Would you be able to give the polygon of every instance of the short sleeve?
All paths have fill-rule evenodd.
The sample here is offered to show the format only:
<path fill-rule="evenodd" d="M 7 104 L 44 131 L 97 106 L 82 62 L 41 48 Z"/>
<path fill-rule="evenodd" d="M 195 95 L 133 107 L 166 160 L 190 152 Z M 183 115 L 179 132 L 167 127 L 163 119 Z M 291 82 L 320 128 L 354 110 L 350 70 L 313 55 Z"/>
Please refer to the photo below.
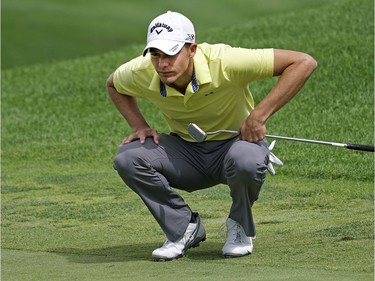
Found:
<path fill-rule="evenodd" d="M 233 82 L 242 85 L 246 85 L 252 81 L 269 78 L 273 77 L 274 59 L 274 54 L 273 49 L 255 49 L 235 48 L 231 47 L 226 49 L 223 55 L 222 67 L 227 78 L 228 79 Z"/>

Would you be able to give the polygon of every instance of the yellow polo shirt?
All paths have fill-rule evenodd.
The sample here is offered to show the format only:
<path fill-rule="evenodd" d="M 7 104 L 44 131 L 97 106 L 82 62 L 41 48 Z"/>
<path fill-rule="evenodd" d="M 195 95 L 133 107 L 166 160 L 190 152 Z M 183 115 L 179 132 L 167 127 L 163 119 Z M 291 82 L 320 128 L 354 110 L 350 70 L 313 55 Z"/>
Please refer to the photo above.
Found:
<path fill-rule="evenodd" d="M 239 130 L 241 125 L 254 107 L 254 101 L 248 86 L 251 81 L 273 77 L 274 60 L 273 49 L 252 49 L 236 48 L 222 44 L 211 44 L 203 43 L 198 45 L 197 51 L 194 57 L 194 73 L 192 81 L 188 86 L 184 95 L 162 83 L 151 62 L 149 53 L 146 57 L 140 56 L 120 66 L 114 73 L 113 80 L 116 89 L 119 93 L 148 100 L 160 109 L 172 132 L 177 134 L 187 141 L 195 141 L 188 136 L 187 127 L 189 123 L 195 123 L 205 131 L 214 131 L 222 129 L 233 130 Z M 213 135 L 208 135 L 207 140 L 222 140 L 234 137 L 226 132 Z"/>

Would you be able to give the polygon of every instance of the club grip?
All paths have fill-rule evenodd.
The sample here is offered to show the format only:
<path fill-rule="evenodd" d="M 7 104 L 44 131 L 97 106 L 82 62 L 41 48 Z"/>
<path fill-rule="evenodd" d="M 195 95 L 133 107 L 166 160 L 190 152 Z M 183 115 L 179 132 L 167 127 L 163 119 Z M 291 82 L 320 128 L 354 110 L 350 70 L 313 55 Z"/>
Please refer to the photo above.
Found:
<path fill-rule="evenodd" d="M 363 151 L 374 152 L 374 146 L 367 145 L 355 144 L 347 144 L 346 148 L 348 149 L 357 150 Z"/>

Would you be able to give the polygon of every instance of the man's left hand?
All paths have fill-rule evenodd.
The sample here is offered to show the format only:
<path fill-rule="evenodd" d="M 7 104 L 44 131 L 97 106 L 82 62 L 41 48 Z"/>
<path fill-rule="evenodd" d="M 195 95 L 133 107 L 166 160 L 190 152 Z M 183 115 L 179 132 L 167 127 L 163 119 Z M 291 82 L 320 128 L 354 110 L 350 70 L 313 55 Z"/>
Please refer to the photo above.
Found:
<path fill-rule="evenodd" d="M 240 139 L 246 141 L 254 143 L 256 143 L 265 138 L 266 134 L 266 127 L 264 123 L 259 120 L 255 118 L 250 114 L 250 115 L 245 121 L 242 125 L 240 131 Z"/>

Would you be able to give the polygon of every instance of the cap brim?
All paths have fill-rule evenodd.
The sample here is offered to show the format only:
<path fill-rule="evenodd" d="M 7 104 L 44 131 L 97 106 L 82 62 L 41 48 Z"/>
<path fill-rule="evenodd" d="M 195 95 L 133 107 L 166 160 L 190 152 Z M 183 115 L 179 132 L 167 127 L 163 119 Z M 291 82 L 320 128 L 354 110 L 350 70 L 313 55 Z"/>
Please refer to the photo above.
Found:
<path fill-rule="evenodd" d="M 159 50 L 168 55 L 172 56 L 176 54 L 181 50 L 185 43 L 185 42 L 172 41 L 163 39 L 158 39 L 160 40 L 153 40 L 148 43 L 143 52 L 143 56 L 145 56 L 150 48 L 155 48 Z"/>

